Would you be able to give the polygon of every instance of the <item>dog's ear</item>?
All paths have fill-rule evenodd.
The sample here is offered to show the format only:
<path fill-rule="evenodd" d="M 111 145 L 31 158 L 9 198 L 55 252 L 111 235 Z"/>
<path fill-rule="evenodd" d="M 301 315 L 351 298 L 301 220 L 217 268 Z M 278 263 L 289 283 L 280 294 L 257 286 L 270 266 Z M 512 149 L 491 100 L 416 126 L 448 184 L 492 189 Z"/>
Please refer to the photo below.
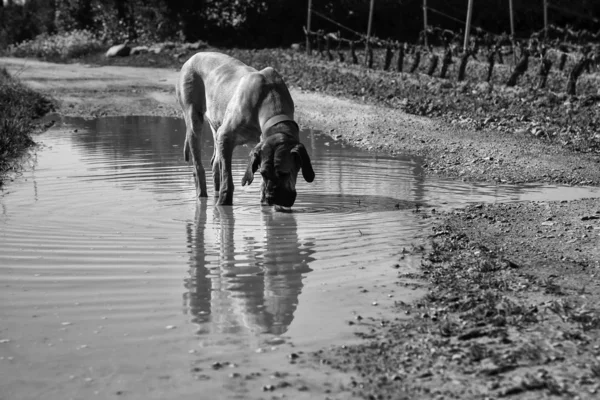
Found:
<path fill-rule="evenodd" d="M 254 178 L 254 174 L 257 170 L 261 162 L 261 157 L 260 153 L 261 151 L 262 143 L 259 143 L 254 147 L 250 153 L 250 159 L 248 163 L 246 172 L 242 180 L 242 186 L 249 185 L 251 184 Z"/>
<path fill-rule="evenodd" d="M 303 176 L 306 181 L 310 183 L 314 180 L 315 176 L 309 156 L 305 147 L 300 143 L 294 147 L 290 152 L 299 158 Z"/>

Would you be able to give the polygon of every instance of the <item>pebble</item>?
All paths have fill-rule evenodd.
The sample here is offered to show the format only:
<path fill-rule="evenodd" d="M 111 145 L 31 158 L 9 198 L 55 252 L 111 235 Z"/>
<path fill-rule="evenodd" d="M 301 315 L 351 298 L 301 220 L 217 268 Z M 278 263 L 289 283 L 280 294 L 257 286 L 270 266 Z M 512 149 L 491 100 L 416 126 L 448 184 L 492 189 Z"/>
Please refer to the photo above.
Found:
<path fill-rule="evenodd" d="M 218 370 L 224 367 L 227 363 L 215 362 L 210 366 L 214 369 L 217 370 Z"/>
<path fill-rule="evenodd" d="M 280 345 L 285 343 L 285 339 L 280 337 L 273 337 L 275 338 L 268 339 L 267 342 L 268 344 L 275 345 Z"/>

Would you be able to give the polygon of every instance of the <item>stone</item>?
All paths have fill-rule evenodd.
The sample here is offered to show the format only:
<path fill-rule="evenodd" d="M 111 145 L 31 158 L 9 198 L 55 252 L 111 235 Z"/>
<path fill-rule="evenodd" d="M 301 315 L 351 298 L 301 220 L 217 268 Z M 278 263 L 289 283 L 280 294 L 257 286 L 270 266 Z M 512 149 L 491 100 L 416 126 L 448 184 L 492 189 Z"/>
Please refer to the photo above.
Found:
<path fill-rule="evenodd" d="M 110 47 L 106 53 L 106 57 L 125 57 L 130 55 L 131 51 L 131 47 L 128 46 L 127 43 L 117 45 Z"/>
<path fill-rule="evenodd" d="M 188 43 L 184 44 L 184 48 L 191 50 L 197 50 L 204 49 L 208 47 L 208 44 L 205 42 L 201 40 L 198 41 L 193 43 Z"/>
<path fill-rule="evenodd" d="M 143 54 L 148 53 L 149 51 L 149 47 L 147 46 L 136 46 L 131 49 L 131 51 L 130 55 Z"/>

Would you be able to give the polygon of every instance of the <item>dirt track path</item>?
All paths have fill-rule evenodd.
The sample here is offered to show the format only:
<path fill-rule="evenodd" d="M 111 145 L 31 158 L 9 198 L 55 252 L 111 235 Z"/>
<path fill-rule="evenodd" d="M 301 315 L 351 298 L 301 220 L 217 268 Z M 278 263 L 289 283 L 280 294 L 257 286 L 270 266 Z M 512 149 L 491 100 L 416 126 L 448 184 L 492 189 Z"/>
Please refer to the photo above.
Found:
<path fill-rule="evenodd" d="M 424 157 L 424 173 L 451 177 L 471 181 L 485 181 L 509 183 L 536 182 L 594 185 L 600 184 L 600 155 L 575 153 L 524 135 L 490 133 L 457 129 L 427 118 L 410 115 L 397 110 L 355 102 L 318 93 L 306 92 L 291 88 L 292 95 L 296 103 L 297 118 L 301 126 L 319 129 L 341 140 L 345 140 L 361 147 L 395 153 L 408 153 Z M 144 68 L 109 66 L 98 67 L 78 64 L 57 64 L 25 59 L 0 58 L 0 63 L 30 86 L 53 96 L 60 102 L 60 114 L 87 118 L 116 115 L 145 115 L 178 116 L 179 112 L 174 95 L 174 84 L 179 73 L 171 69 Z"/>
<path fill-rule="evenodd" d="M 459 130 L 430 119 L 412 116 L 399 111 L 350 101 L 320 94 L 291 89 L 297 108 L 297 118 L 301 126 L 319 129 L 340 140 L 346 140 L 355 145 L 394 153 L 405 152 L 424 157 L 423 172 L 469 180 L 505 182 L 543 182 L 600 185 L 600 155 L 574 153 L 526 136 Z M 528 304 L 538 304 L 549 297 L 562 301 L 564 294 L 557 296 L 549 292 L 558 288 L 570 295 L 583 297 L 581 287 L 585 289 L 586 302 L 597 303 L 600 290 L 598 283 L 600 236 L 600 202 L 595 200 L 558 203 L 525 203 L 517 205 L 493 205 L 479 206 L 455 213 L 432 216 L 439 227 L 449 227 L 470 239 L 472 248 L 492 249 L 495 259 L 509 259 L 518 264 L 510 279 L 517 280 L 525 276 L 536 284 L 519 289 L 518 298 Z M 179 116 L 174 96 L 174 84 L 178 71 L 167 69 L 52 64 L 31 60 L 0 58 L 0 66 L 4 66 L 29 86 L 54 96 L 59 102 L 61 115 L 91 118 L 100 116 L 134 115 Z M 362 350 L 341 357 L 341 366 L 357 365 L 378 394 L 384 393 L 379 385 L 382 361 L 380 348 L 374 345 L 373 352 Z M 584 341 L 571 348 L 577 350 L 552 364 L 552 374 L 580 364 L 580 355 L 585 354 L 600 360 L 596 342 Z M 434 398 L 435 394 L 430 388 L 438 389 L 438 380 L 424 379 L 420 370 L 416 376 L 409 376 L 407 390 L 419 393 L 419 398 Z M 412 327 L 402 327 L 409 333 L 388 338 L 390 348 L 401 349 L 409 338 L 421 338 L 424 325 L 417 320 Z M 461 398 L 471 398 L 464 389 L 477 386 L 469 374 L 457 388 L 449 391 Z M 562 333 L 562 327 L 548 327 L 538 324 L 530 326 L 527 332 Z M 376 364 L 376 372 L 369 372 L 358 355 L 361 351 Z M 502 374 L 497 377 L 480 379 L 485 383 L 512 382 L 510 374 Z M 436 360 L 427 346 L 420 362 L 425 365 Z M 571 386 L 580 385 L 579 371 L 564 378 Z M 308 367 L 311 374 L 309 380 L 333 380 Z M 576 392 L 584 398 L 600 389 L 599 385 L 584 391 L 578 388 Z M 532 338 L 526 335 L 513 335 L 514 343 L 527 342 Z M 398 387 L 387 385 L 388 394 L 400 397 Z M 528 393 L 526 389 L 522 398 L 538 398 L 539 392 Z M 393 359 L 390 371 L 397 373 L 397 360 Z M 550 369 L 549 365 L 533 363 L 533 367 Z M 258 388 L 254 398 L 267 397 Z M 513 375 L 523 375 L 523 369 L 517 369 Z M 468 249 L 463 252 L 472 258 L 474 253 Z M 453 374 L 457 369 L 451 366 L 448 373 Z M 494 394 L 493 387 L 488 385 L 489 394 Z M 544 299 L 539 298 L 545 287 Z M 319 392 L 311 388 L 311 395 Z M 471 258 L 463 257 L 467 264 Z"/>

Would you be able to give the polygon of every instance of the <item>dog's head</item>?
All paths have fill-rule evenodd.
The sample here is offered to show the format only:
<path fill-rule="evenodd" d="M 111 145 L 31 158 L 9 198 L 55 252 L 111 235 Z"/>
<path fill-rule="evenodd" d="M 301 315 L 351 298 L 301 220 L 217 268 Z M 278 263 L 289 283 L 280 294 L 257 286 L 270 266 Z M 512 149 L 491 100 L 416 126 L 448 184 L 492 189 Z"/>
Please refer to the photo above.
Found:
<path fill-rule="evenodd" d="M 298 173 L 302 169 L 302 175 L 307 182 L 312 182 L 315 176 L 308 153 L 303 145 L 295 140 L 291 140 L 289 135 L 277 134 L 269 137 L 254 147 L 250 154 L 250 158 L 245 175 L 242 180 L 242 185 L 250 184 L 253 180 L 255 171 L 259 170 L 263 180 L 261 199 L 265 205 L 277 205 L 290 208 L 294 203 L 296 198 L 296 191 L 295 187 Z"/>

